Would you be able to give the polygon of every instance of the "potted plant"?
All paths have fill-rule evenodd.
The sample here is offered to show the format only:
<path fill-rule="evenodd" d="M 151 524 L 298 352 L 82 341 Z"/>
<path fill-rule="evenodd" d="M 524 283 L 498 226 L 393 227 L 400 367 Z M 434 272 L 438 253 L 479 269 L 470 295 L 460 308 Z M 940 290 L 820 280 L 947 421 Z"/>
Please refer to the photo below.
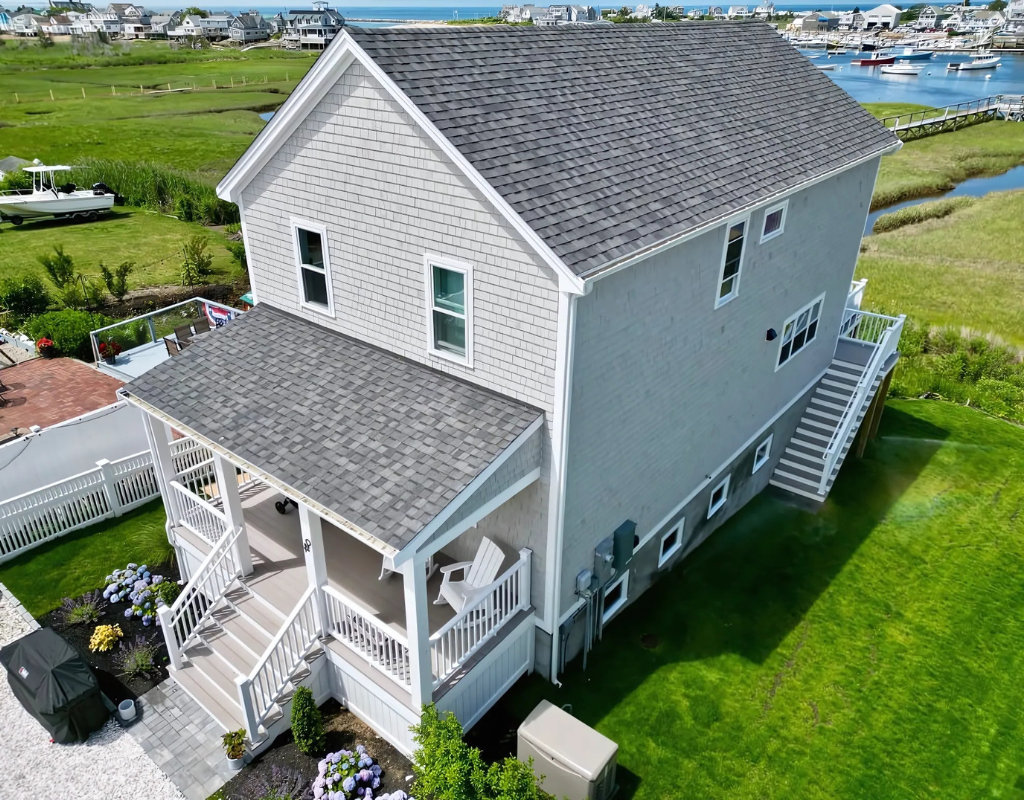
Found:
<path fill-rule="evenodd" d="M 245 745 L 245 729 L 239 729 L 235 731 L 230 731 L 222 736 L 222 740 L 229 766 L 233 771 L 237 771 L 241 769 L 244 763 Z"/>
<path fill-rule="evenodd" d="M 101 357 L 105 363 L 112 364 L 116 363 L 116 357 L 121 353 L 122 349 L 119 343 L 111 339 L 99 344 L 99 352 Z"/>
<path fill-rule="evenodd" d="M 56 354 L 56 349 L 53 341 L 46 337 L 41 337 L 36 343 L 37 350 L 42 357 L 47 358 L 53 358 Z"/>

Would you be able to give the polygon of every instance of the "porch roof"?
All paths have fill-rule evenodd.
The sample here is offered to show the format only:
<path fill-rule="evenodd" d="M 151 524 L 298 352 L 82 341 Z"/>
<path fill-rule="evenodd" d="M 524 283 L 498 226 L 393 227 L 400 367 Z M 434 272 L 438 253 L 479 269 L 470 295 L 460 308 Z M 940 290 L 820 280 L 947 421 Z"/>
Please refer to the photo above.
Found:
<path fill-rule="evenodd" d="M 121 392 L 218 449 L 292 491 L 292 496 L 311 501 L 396 551 L 404 547 L 544 415 L 541 410 L 322 327 L 262 303 L 231 324 L 195 338 L 193 346 L 128 384 Z"/>

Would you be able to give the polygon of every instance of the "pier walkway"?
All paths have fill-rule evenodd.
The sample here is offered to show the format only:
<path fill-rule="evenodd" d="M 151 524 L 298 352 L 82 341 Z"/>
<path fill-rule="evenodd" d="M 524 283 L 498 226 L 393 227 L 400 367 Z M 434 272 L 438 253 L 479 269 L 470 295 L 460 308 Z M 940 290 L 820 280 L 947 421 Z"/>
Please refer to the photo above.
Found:
<path fill-rule="evenodd" d="M 1024 99 L 1020 96 L 998 95 L 943 107 L 883 118 L 881 122 L 903 141 L 952 130 L 978 122 L 997 119 L 1009 121 L 1024 121 Z"/>

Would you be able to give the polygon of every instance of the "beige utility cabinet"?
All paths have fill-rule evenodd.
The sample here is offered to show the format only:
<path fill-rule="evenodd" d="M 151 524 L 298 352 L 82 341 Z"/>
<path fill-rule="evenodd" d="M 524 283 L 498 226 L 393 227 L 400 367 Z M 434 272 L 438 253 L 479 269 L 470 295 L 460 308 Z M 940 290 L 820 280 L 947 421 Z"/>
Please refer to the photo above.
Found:
<path fill-rule="evenodd" d="M 615 792 L 617 744 L 555 705 L 545 700 L 536 707 L 518 729 L 517 758 L 525 763 L 532 757 L 535 776 L 544 776 L 541 785 L 544 791 L 559 799 L 578 800 L 609 800 Z"/>

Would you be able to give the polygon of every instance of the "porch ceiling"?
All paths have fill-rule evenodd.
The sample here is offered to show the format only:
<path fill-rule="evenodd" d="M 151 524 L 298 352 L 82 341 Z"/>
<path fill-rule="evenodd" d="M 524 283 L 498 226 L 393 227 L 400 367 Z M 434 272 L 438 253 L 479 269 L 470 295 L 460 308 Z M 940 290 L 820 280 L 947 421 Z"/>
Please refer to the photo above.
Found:
<path fill-rule="evenodd" d="M 290 490 L 291 496 L 319 505 L 340 523 L 352 525 L 393 549 L 401 550 L 544 415 L 541 410 L 319 326 L 262 303 L 229 325 L 196 338 L 190 348 L 129 383 L 121 393 L 260 474 Z"/>

